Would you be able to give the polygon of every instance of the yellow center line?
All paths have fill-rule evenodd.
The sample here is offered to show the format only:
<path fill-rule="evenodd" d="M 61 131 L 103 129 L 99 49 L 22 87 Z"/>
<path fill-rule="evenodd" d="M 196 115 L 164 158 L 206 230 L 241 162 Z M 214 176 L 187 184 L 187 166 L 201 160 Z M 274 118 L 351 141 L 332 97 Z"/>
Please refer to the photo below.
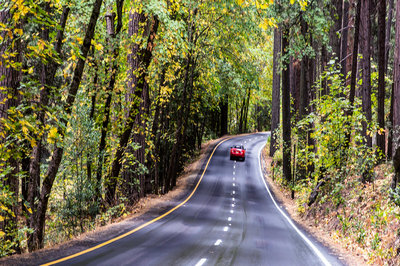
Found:
<path fill-rule="evenodd" d="M 100 248 L 121 239 L 132 234 L 149 225 L 165 217 L 173 212 L 179 208 L 187 202 L 194 194 L 203 178 L 212 157 L 217 148 L 224 142 L 232 138 L 230 137 L 223 140 L 215 146 L 209 158 L 201 176 L 195 187 L 189 196 L 182 202 L 178 205 L 161 215 L 148 222 L 145 223 L 126 233 L 111 239 L 107 241 L 90 248 L 63 258 L 43 264 L 41 266 L 53 265 L 61 262 L 66 261 L 79 256 Z"/>

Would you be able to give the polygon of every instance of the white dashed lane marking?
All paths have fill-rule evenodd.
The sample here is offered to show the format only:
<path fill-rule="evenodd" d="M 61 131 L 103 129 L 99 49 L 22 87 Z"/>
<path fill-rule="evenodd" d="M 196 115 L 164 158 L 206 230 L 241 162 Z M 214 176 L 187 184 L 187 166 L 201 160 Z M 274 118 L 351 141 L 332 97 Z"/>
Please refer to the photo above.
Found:
<path fill-rule="evenodd" d="M 231 211 L 229 212 L 233 214 L 235 212 L 233 210 L 229 210 Z"/>
<path fill-rule="evenodd" d="M 219 238 L 214 244 L 215 246 L 219 246 L 222 242 L 221 238 L 220 240 Z"/>
<path fill-rule="evenodd" d="M 228 217 L 228 221 L 232 221 L 232 217 Z"/>
<path fill-rule="evenodd" d="M 224 232 L 228 231 L 228 227 L 226 225 L 223 229 Z"/>
<path fill-rule="evenodd" d="M 201 266 L 208 260 L 206 258 L 202 258 L 195 266 Z"/>

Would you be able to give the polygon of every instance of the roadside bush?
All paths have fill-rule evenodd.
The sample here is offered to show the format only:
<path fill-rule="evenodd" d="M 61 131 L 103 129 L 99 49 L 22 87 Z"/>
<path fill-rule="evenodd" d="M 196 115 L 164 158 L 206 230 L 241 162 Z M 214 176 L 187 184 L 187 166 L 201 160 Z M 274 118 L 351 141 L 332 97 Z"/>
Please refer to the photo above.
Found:
<path fill-rule="evenodd" d="M 360 100 L 356 99 L 354 107 L 346 97 L 349 93 L 349 88 L 343 86 L 343 80 L 337 67 L 331 66 L 321 77 L 320 81 L 315 84 L 314 89 L 317 93 L 317 97 L 309 107 L 312 111 L 308 115 L 298 122 L 292 121 L 295 125 L 292 130 L 292 169 L 294 173 L 295 183 L 290 185 L 292 190 L 296 191 L 299 195 L 297 200 L 303 205 L 310 202 L 310 195 L 315 197 L 314 201 L 328 194 L 324 201 L 331 200 L 337 207 L 345 203 L 341 195 L 346 178 L 350 176 L 361 176 L 365 175 L 373 178 L 373 168 L 376 164 L 377 158 L 375 149 L 367 147 L 364 143 L 366 142 L 362 134 L 362 125 L 366 120 L 362 112 Z M 274 172 L 279 173 L 282 150 L 281 138 L 279 135 L 277 144 L 280 149 L 274 156 Z M 321 79 L 326 81 L 329 93 L 324 96 Z M 373 134 L 375 127 L 371 123 L 368 127 L 368 134 Z"/>

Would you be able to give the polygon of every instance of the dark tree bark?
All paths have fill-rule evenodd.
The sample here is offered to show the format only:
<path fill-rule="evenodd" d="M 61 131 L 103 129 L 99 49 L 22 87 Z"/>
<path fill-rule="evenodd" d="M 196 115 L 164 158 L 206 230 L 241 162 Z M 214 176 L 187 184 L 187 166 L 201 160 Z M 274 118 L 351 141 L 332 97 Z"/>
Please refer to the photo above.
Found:
<path fill-rule="evenodd" d="M 183 90 L 181 96 L 181 107 L 183 111 L 183 117 L 181 114 L 178 118 L 177 125 L 174 135 L 175 135 L 175 142 L 172 149 L 171 153 L 166 181 L 165 192 L 167 192 L 176 185 L 176 181 L 178 170 L 180 166 L 180 162 L 182 150 L 182 144 L 183 146 L 186 131 L 186 127 L 188 120 L 190 112 L 191 99 L 193 91 L 194 73 L 196 66 L 196 58 L 194 58 L 194 54 L 193 48 L 190 48 L 186 60 L 185 72 L 184 77 L 183 86 Z M 189 18 L 188 29 L 188 43 L 193 47 L 196 45 L 197 37 L 195 20 L 198 12 L 196 7 L 191 13 Z M 219 126 L 217 126 L 215 132 L 218 132 Z M 218 117 L 216 120 L 219 121 Z"/>
<path fill-rule="evenodd" d="M 18 92 L 21 78 L 21 71 L 17 67 L 22 61 L 21 41 L 17 39 L 13 44 L 13 38 L 18 37 L 11 33 L 12 39 L 4 30 L 0 35 L 3 39 L 0 43 L 0 110 L 0 118 L 6 120 L 9 118 L 8 111 L 18 106 L 20 102 L 20 96 Z M 5 165 L 11 167 L 11 170 L 1 182 L 8 188 L 8 192 L 12 195 L 14 203 L 10 206 L 6 206 L 12 211 L 14 215 L 10 215 L 9 213 L 0 213 L 4 218 L 4 221 L 0 221 L 0 230 L 6 233 L 4 240 L 8 240 L 15 241 L 9 234 L 18 229 L 17 228 L 18 207 L 19 193 L 19 179 L 18 175 L 19 169 L 19 163 L 14 154 L 10 154 L 10 157 L 6 159 L 0 157 L 0 162 L 5 163 Z M 11 18 L 12 16 L 9 10 L 0 10 L 0 23 L 7 25 L 10 25 Z M 0 121 L 0 143 L 6 141 L 7 137 L 7 132 L 4 127 L 4 126 Z M 20 253 L 19 245 L 17 242 L 16 252 Z M 1 55 L 10 55 L 7 59 Z M 0 171 L 7 170 L 0 167 Z M 13 66 L 14 62 L 17 66 Z"/>
<path fill-rule="evenodd" d="M 378 108 L 377 112 L 378 120 L 378 126 L 383 129 L 385 128 L 385 110 L 384 106 L 385 100 L 385 38 L 386 10 L 386 0 L 379 0 L 378 3 L 378 69 L 379 73 L 378 82 Z M 377 146 L 381 153 L 385 154 L 385 133 L 378 133 L 376 137 L 377 137 Z"/>
<path fill-rule="evenodd" d="M 347 60 L 348 41 L 349 21 L 349 2 L 345 0 L 343 8 L 343 22 L 341 34 L 342 34 L 341 43 L 341 54 L 340 58 L 341 68 L 341 73 L 343 77 L 344 83 L 345 85 L 346 83 L 347 69 Z"/>
<path fill-rule="evenodd" d="M 340 60 L 341 50 L 341 41 L 338 34 L 342 28 L 342 24 L 343 4 L 343 0 L 332 0 L 331 11 L 331 16 L 334 22 L 333 28 L 330 29 L 330 36 L 331 46 L 336 58 Z"/>
<path fill-rule="evenodd" d="M 248 132 L 247 121 L 248 123 L 248 116 L 249 104 L 251 96 L 251 90 L 249 87 L 247 94 L 245 105 L 244 114 L 244 133 Z"/>
<path fill-rule="evenodd" d="M 360 47 L 362 55 L 361 65 L 362 69 L 362 109 L 367 121 L 368 122 L 363 122 L 363 135 L 366 140 L 366 144 L 368 147 L 372 147 L 372 138 L 367 135 L 367 123 L 370 123 L 372 119 L 371 104 L 371 39 L 371 19 L 370 0 L 363 0 L 361 7 L 360 36 Z"/>
<path fill-rule="evenodd" d="M 220 134 L 219 134 L 221 137 L 228 134 L 228 95 L 224 95 L 220 100 L 219 107 L 220 105 L 220 124 L 221 128 L 220 130 Z"/>
<path fill-rule="evenodd" d="M 300 70 L 299 103 L 299 120 L 303 119 L 307 114 L 309 99 L 309 92 L 310 82 L 309 77 L 310 79 L 309 72 L 310 67 L 309 62 L 309 57 L 308 55 L 304 55 L 300 63 Z M 308 26 L 307 22 L 303 19 L 303 15 L 301 18 L 301 32 L 303 36 L 304 39 L 307 40 L 308 30 Z"/>
<path fill-rule="evenodd" d="M 300 102 L 300 92 L 301 70 L 301 62 L 297 59 L 290 58 L 290 63 L 289 69 L 290 77 L 290 94 L 293 100 L 293 102 L 291 105 L 291 111 L 293 116 L 295 116 L 297 122 L 299 117 L 297 116 L 299 112 Z"/>
<path fill-rule="evenodd" d="M 162 187 L 162 183 L 160 179 L 159 170 L 161 164 L 160 163 L 162 155 L 160 152 L 161 148 L 160 145 L 161 129 L 160 125 L 162 125 L 162 110 L 161 91 L 161 87 L 165 85 L 165 77 L 168 65 L 163 65 L 162 67 L 160 80 L 158 88 L 157 99 L 155 102 L 155 108 L 153 122 L 151 132 L 151 137 L 153 141 L 154 145 L 154 157 L 149 152 L 147 160 L 147 167 L 150 171 L 149 174 L 153 182 L 153 193 L 158 194 L 161 187 Z"/>
<path fill-rule="evenodd" d="M 128 138 L 141 147 L 134 152 L 129 146 L 126 151 L 133 154 L 138 164 L 144 164 L 144 154 L 143 150 L 145 149 L 144 136 L 142 118 L 144 112 L 143 107 L 143 103 L 144 99 L 143 94 L 143 81 L 139 86 L 140 73 L 142 70 L 142 58 L 141 54 L 142 50 L 140 47 L 143 41 L 143 40 L 133 43 L 130 53 L 128 54 L 129 74 L 128 87 L 130 91 L 126 98 L 127 102 L 131 105 L 129 112 L 135 112 L 133 127 L 130 131 L 135 133 Z M 144 192 L 144 181 L 143 174 L 134 173 L 135 170 L 139 169 L 138 165 L 133 163 L 132 161 L 127 161 L 125 167 L 127 170 L 122 173 L 124 182 L 123 189 L 125 196 L 127 196 L 130 202 L 134 202 L 137 198 L 139 194 L 142 196 Z M 147 18 L 143 11 L 139 12 L 131 10 L 129 17 L 128 35 L 132 38 L 136 38 L 140 37 L 140 32 L 143 32 L 142 38 L 145 39 Z M 136 186 L 136 180 L 139 180 L 139 187 Z M 113 178 L 117 178 L 119 176 L 113 176 Z"/>
<path fill-rule="evenodd" d="M 392 159 L 393 147 L 393 124 L 394 100 L 394 82 L 391 87 L 391 91 L 390 112 L 388 118 L 390 125 L 388 135 L 387 152 L 386 157 L 387 155 L 387 159 Z"/>
<path fill-rule="evenodd" d="M 390 53 L 391 46 L 390 42 L 391 38 L 391 31 L 393 14 L 393 10 L 394 0 L 389 0 L 388 14 L 388 18 L 386 22 L 386 26 L 385 47 L 385 75 L 388 75 L 389 51 Z M 386 153 L 387 159 L 391 159 L 392 158 L 393 148 L 393 97 L 393 91 L 394 93 L 393 84 L 392 83 L 391 101 L 389 117 L 388 138 L 387 150 Z"/>
<path fill-rule="evenodd" d="M 391 38 L 391 31 L 392 25 L 394 0 L 388 0 L 389 4 L 387 14 L 388 12 L 388 18 L 387 18 L 385 30 L 386 30 L 385 39 L 385 73 L 387 76 L 389 58 L 389 54 L 391 46 L 390 42 Z"/>
<path fill-rule="evenodd" d="M 282 78 L 282 117 L 283 139 L 283 176 L 288 184 L 291 180 L 292 176 L 291 175 L 291 124 L 290 101 L 290 77 L 288 60 L 287 56 L 289 47 L 289 30 L 284 28 L 282 35 L 282 55 L 285 59 L 283 63 Z"/>
<path fill-rule="evenodd" d="M 191 98 L 192 93 L 193 79 L 193 75 L 195 67 L 192 57 L 192 51 L 190 51 L 188 55 L 186 66 L 185 75 L 181 100 L 183 112 L 183 116 L 180 115 L 177 122 L 177 127 L 175 133 L 175 142 L 173 146 L 170 158 L 167 177 L 165 189 L 165 192 L 167 192 L 176 185 L 176 181 L 178 170 L 180 165 L 180 161 L 181 151 L 183 143 L 186 126 L 189 115 Z M 191 29 L 194 30 L 194 28 Z"/>
<path fill-rule="evenodd" d="M 327 49 L 324 45 L 321 49 L 321 72 L 323 73 L 326 69 L 327 64 L 328 62 Z M 329 87 L 327 86 L 327 82 L 326 78 L 323 78 L 321 81 L 321 89 L 322 89 L 321 93 L 322 95 L 320 96 L 328 95 L 329 93 Z"/>
<path fill-rule="evenodd" d="M 395 174 L 392 181 L 392 189 L 396 188 L 400 182 L 400 128 L 400 1 L 397 1 L 396 8 L 396 26 L 394 58 L 394 76 L 393 83 L 394 81 L 393 104 L 393 163 L 395 170 Z"/>
<path fill-rule="evenodd" d="M 354 103 L 355 93 L 357 77 L 357 73 L 358 51 L 359 44 L 360 26 L 360 20 L 362 0 L 358 0 L 357 4 L 356 15 L 354 25 L 355 30 L 354 31 L 354 35 L 352 63 L 352 67 L 351 80 L 350 89 L 349 100 L 352 106 Z M 350 136 L 349 134 L 348 139 L 349 141 Z M 352 111 L 350 111 L 350 114 L 352 114 Z"/>
<path fill-rule="evenodd" d="M 274 35 L 273 68 L 273 78 L 272 99 L 271 122 L 271 133 L 270 152 L 270 156 L 273 157 L 275 153 L 276 149 L 276 145 L 277 141 L 276 140 L 277 130 L 279 129 L 280 119 L 280 76 L 279 71 L 280 73 L 279 67 L 280 63 L 281 43 L 281 32 L 280 28 L 274 28 Z"/>

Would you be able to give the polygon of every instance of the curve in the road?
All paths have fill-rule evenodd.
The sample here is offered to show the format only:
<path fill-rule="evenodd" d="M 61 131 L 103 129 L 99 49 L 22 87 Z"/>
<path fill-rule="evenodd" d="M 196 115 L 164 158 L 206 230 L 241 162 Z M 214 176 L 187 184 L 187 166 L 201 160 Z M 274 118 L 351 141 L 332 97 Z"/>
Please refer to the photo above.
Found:
<path fill-rule="evenodd" d="M 186 199 L 165 213 L 116 238 L 75 254 L 46 264 L 77 265 L 195 265 L 337 265 L 342 264 L 330 251 L 296 225 L 284 210 L 278 206 L 264 179 L 261 169 L 260 154 L 269 136 L 267 132 L 228 138 L 218 143 L 212 151 L 194 188 Z M 246 160 L 242 162 L 229 160 L 229 146 L 243 143 L 246 148 Z"/>
<path fill-rule="evenodd" d="M 111 239 L 107 241 L 90 248 L 63 258 L 43 264 L 41 266 L 48 266 L 57 264 L 71 259 L 90 252 L 105 246 L 132 234 L 153 223 L 165 217 L 173 212 L 185 204 L 193 195 L 196 191 L 202 180 L 210 162 L 217 148 L 224 142 L 230 139 L 230 136 L 220 141 L 214 148 L 208 160 L 200 178 L 197 183 L 193 190 L 186 199 L 179 204 L 163 214 L 153 219 L 152 220 L 141 225 L 128 232 Z"/>

